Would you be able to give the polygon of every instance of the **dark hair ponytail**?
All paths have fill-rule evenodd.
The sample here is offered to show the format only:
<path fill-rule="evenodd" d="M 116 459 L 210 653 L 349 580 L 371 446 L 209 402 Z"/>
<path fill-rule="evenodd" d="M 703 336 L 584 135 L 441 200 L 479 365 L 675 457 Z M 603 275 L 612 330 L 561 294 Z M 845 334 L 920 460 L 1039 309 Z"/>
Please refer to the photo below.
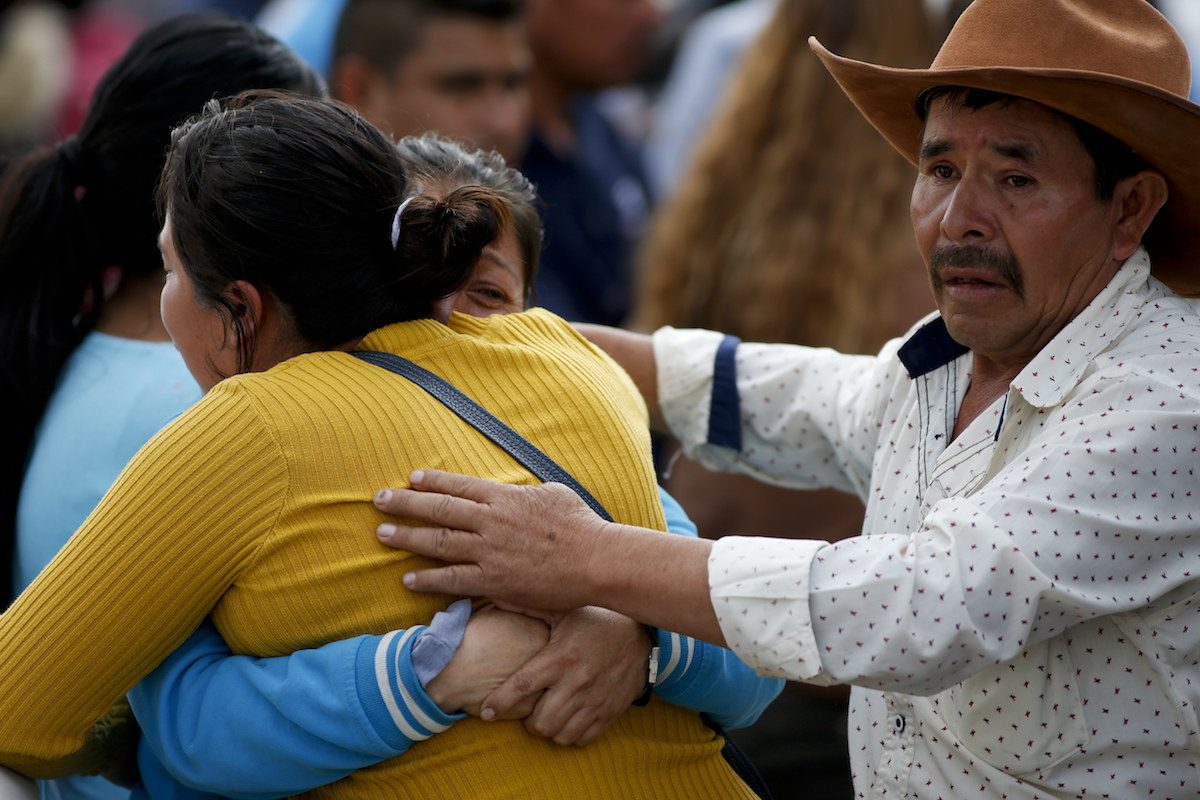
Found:
<path fill-rule="evenodd" d="M 33 435 L 67 358 L 93 328 L 104 302 L 103 273 L 115 267 L 126 276 L 147 275 L 162 267 L 156 244 L 158 226 L 154 206 L 154 190 L 173 127 L 198 111 L 207 100 L 252 88 L 281 88 L 314 93 L 324 92 L 323 81 L 295 54 L 259 28 L 224 15 L 207 13 L 177 16 L 144 31 L 99 81 L 80 131 L 57 147 L 43 147 L 9 163 L 0 180 L 0 349 L 0 389 L 5 430 L 0 447 L 0 604 L 10 597 L 17 497 Z"/>
<path fill-rule="evenodd" d="M 0 298 L 0 397 L 4 408 L 0 449 L 0 607 L 12 596 L 16 511 L 22 477 L 32 437 L 65 362 L 94 323 L 102 295 L 100 270 L 91 268 L 96 241 L 74 193 L 78 182 L 73 168 L 55 148 L 43 148 L 11 165 L 0 188 Z"/>
<path fill-rule="evenodd" d="M 93 266 L 96 245 L 95 234 L 77 198 L 79 167 L 62 156 L 62 148 L 43 148 L 11 165 L 0 188 L 0 279 L 4 286 L 0 302 L 0 391 L 10 405 L 4 428 L 32 429 L 58 376 L 48 365 L 60 366 L 94 322 L 99 307 L 101 270 Z"/>
<path fill-rule="evenodd" d="M 6 171 L 0 189 L 0 295 L 0 396 L 3 408 L 0 442 L 0 607 L 12 596 L 16 511 L 22 477 L 33 436 L 65 362 L 95 322 L 103 297 L 101 268 L 94 267 L 96 248 L 95 233 L 78 201 L 79 165 L 65 159 L 58 148 L 46 147 L 14 162 Z"/>

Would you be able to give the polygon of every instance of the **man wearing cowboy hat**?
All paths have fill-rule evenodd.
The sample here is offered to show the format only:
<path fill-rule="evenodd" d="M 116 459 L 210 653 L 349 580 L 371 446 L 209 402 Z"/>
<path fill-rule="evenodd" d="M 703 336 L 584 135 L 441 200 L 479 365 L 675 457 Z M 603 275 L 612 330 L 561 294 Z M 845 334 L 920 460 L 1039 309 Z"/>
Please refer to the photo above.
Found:
<path fill-rule="evenodd" d="M 868 504 L 862 536 L 838 542 L 737 537 L 691 541 L 601 521 L 562 486 L 513 487 L 429 471 L 413 475 L 414 490 L 384 490 L 376 500 L 382 510 L 444 527 L 380 526 L 381 541 L 453 562 L 450 567 L 407 574 L 409 588 L 493 597 L 544 610 L 595 604 L 729 646 L 761 673 L 797 680 L 853 684 L 849 734 L 856 789 L 861 797 L 1197 797 L 1200 793 L 1200 487 L 1200 318 L 1180 294 L 1200 291 L 1200 252 L 1194 220 L 1200 207 L 1200 108 L 1188 102 L 1189 60 L 1176 31 L 1144 0 L 976 0 L 960 18 L 929 70 L 901 70 L 860 63 L 812 47 L 865 116 L 918 167 L 911 212 L 939 310 L 873 358 L 793 346 L 743 344 L 714 332 L 661 330 L 651 338 L 610 330 L 587 332 L 630 370 L 658 419 L 707 465 L 802 488 L 829 486 L 855 492 Z M 510 681 L 486 703 L 501 712 L 517 693 Z"/>

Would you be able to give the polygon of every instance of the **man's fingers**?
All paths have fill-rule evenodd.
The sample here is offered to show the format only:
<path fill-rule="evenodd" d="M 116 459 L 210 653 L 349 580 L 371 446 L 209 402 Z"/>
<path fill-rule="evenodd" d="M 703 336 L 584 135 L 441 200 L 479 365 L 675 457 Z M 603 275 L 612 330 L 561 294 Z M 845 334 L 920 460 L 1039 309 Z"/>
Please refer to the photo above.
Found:
<path fill-rule="evenodd" d="M 450 528 L 469 529 L 472 521 L 478 518 L 478 504 L 472 500 L 459 498 L 448 494 L 425 492 L 409 489 L 386 488 L 377 492 L 373 500 L 377 508 L 392 515 Z"/>
<path fill-rule="evenodd" d="M 525 700 L 531 698 L 537 699 L 549 684 L 548 676 L 537 668 L 537 656 L 513 673 L 484 700 L 483 709 L 493 711 L 495 716 L 488 716 L 484 718 L 512 719 L 512 709 L 519 706 Z"/>
<path fill-rule="evenodd" d="M 543 738 L 551 739 L 560 744 L 570 744 L 572 741 L 560 741 L 559 737 L 564 728 L 568 725 L 578 710 L 576 699 L 568 692 L 556 691 L 552 689 L 545 692 L 531 715 L 524 720 L 525 728 L 530 732 Z"/>
<path fill-rule="evenodd" d="M 539 699 L 538 694 L 524 698 L 514 706 L 509 709 L 503 717 L 496 717 L 493 719 L 514 720 L 524 720 L 533 713 L 535 706 Z"/>
<path fill-rule="evenodd" d="M 377 529 L 377 538 L 383 543 L 394 548 L 409 551 L 451 563 L 444 567 L 412 571 L 405 574 L 402 579 L 405 586 L 412 591 L 443 593 L 464 596 L 476 596 L 485 594 L 482 569 L 472 562 L 472 546 L 477 544 L 477 536 L 466 532 L 444 528 L 413 527 L 384 522 Z"/>
<path fill-rule="evenodd" d="M 377 493 L 375 500 L 376 506 L 387 513 L 404 516 L 453 527 L 464 527 L 463 522 L 471 517 L 441 518 L 443 514 L 457 515 L 471 508 L 472 504 L 490 502 L 502 488 L 502 484 L 466 475 L 435 470 L 417 470 L 410 474 L 411 490 L 391 489 L 386 488 Z M 439 497 L 446 500 L 461 499 L 465 503 L 438 501 Z"/>
<path fill-rule="evenodd" d="M 439 593 L 469 597 L 487 594 L 482 588 L 482 575 L 478 568 L 472 565 L 457 564 L 444 567 L 411 571 L 405 574 L 402 579 L 406 588 L 419 592 Z"/>
<path fill-rule="evenodd" d="M 433 469 L 417 470 L 410 474 L 410 482 L 414 489 L 425 492 L 434 492 L 451 495 L 479 502 L 490 502 L 505 485 L 494 481 L 458 473 L 452 473 Z"/>
<path fill-rule="evenodd" d="M 383 543 L 393 548 L 405 550 L 449 562 L 454 563 L 472 560 L 473 548 L 477 543 L 477 536 L 464 531 L 441 527 L 416 527 L 391 523 L 382 523 L 377 528 L 377 537 Z"/>
<path fill-rule="evenodd" d="M 589 709 L 579 709 L 552 738 L 556 744 L 567 746 L 582 746 L 592 742 L 606 729 L 606 725 L 597 724 L 594 716 Z"/>
<path fill-rule="evenodd" d="M 572 742 L 575 746 L 582 747 L 590 744 L 598 739 L 608 728 L 610 724 L 606 721 L 595 721 L 591 725 L 585 732 Z"/>

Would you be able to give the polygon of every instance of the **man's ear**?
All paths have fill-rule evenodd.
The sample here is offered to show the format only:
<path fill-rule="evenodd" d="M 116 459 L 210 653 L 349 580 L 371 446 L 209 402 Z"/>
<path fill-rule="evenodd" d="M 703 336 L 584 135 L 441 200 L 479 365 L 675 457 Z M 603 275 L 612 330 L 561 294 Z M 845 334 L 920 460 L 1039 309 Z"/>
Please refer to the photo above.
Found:
<path fill-rule="evenodd" d="M 1118 211 L 1113 246 L 1113 258 L 1122 261 L 1129 257 L 1139 245 L 1155 216 L 1166 202 L 1168 197 L 1168 187 L 1165 177 L 1157 170 L 1147 169 L 1119 181 L 1114 191 L 1113 202 Z"/>
<path fill-rule="evenodd" d="M 359 54 L 349 54 L 340 58 L 333 66 L 329 87 L 331 95 L 338 100 L 360 109 L 366 106 L 378 76 L 374 68 Z"/>

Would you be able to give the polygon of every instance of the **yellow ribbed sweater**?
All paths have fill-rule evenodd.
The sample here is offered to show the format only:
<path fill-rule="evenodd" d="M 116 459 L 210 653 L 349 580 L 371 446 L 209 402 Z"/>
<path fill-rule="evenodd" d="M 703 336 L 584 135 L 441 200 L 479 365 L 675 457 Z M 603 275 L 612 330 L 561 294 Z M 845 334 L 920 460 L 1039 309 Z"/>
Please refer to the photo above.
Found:
<path fill-rule="evenodd" d="M 61 554 L 0 620 L 0 762 L 36 770 L 37 763 L 79 750 L 90 725 L 210 614 L 235 652 L 268 657 L 363 633 L 381 633 L 427 621 L 451 599 L 404 590 L 399 577 L 428 560 L 383 547 L 372 533 L 383 517 L 372 505 L 373 492 L 384 486 L 404 486 L 415 468 L 439 468 L 520 484 L 537 481 L 515 461 L 414 384 L 341 351 L 297 356 L 268 371 L 227 379 L 143 448 Z M 370 334 L 360 347 L 399 353 L 450 381 L 547 452 L 586 486 L 618 521 L 662 529 L 663 521 L 650 459 L 645 407 L 628 377 L 555 316 L 538 311 L 480 319 L 455 315 L 448 327 L 428 320 L 397 324 Z M 527 733 L 519 722 L 485 723 L 467 718 L 401 756 L 310 793 L 319 798 L 710 798 L 753 797 L 719 757 L 720 744 L 695 714 L 655 700 L 646 708 L 632 708 L 596 743 L 585 748 L 561 747 Z"/>

